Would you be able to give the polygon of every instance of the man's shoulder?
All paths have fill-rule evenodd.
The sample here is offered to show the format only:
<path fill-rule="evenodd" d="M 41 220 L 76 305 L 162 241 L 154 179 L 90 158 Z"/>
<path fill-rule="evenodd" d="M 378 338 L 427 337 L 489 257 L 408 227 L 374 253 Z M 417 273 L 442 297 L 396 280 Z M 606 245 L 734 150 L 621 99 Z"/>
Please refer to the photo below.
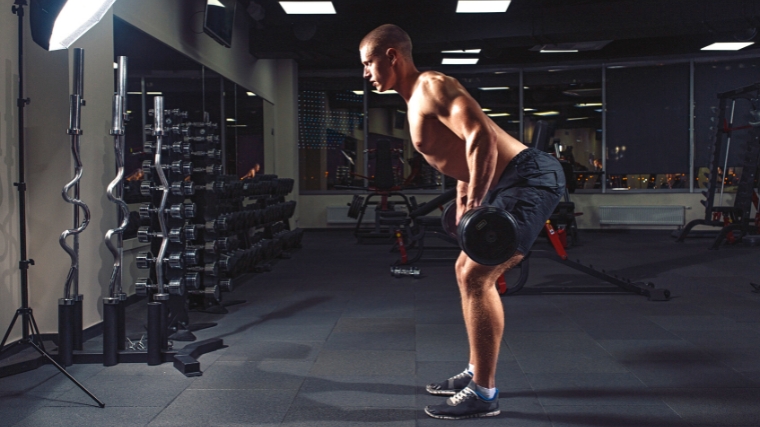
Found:
<path fill-rule="evenodd" d="M 439 87 L 451 84 L 453 79 L 449 76 L 437 71 L 425 71 L 420 74 L 419 79 L 422 88 L 427 89 Z"/>
<path fill-rule="evenodd" d="M 457 80 L 440 72 L 434 71 L 426 71 L 420 74 L 416 90 L 421 94 L 424 99 L 443 101 L 458 95 L 460 86 Z"/>

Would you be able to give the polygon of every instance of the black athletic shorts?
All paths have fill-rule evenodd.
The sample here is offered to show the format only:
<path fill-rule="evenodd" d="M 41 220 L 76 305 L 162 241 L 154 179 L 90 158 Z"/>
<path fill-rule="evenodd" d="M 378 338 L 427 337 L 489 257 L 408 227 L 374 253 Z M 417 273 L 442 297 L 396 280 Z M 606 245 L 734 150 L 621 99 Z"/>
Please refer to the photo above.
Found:
<path fill-rule="evenodd" d="M 486 194 L 483 205 L 499 207 L 511 213 L 517 222 L 519 234 L 518 252 L 524 255 L 528 253 L 543 227 L 558 204 L 565 191 L 565 176 L 559 161 L 554 157 L 544 152 L 529 147 L 516 155 L 505 169 L 496 186 Z"/>

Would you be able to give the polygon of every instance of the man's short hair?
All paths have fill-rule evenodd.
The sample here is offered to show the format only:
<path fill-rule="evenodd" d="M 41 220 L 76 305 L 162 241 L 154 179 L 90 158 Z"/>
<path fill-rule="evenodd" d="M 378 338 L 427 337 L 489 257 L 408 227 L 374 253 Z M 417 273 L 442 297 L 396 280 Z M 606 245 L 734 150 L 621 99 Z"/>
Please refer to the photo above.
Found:
<path fill-rule="evenodd" d="M 392 24 L 384 24 L 369 32 L 362 40 L 360 44 L 360 49 L 366 46 L 370 46 L 370 53 L 383 53 L 389 48 L 395 48 L 401 55 L 412 58 L 412 43 L 408 34 L 402 29 L 396 25 Z"/>

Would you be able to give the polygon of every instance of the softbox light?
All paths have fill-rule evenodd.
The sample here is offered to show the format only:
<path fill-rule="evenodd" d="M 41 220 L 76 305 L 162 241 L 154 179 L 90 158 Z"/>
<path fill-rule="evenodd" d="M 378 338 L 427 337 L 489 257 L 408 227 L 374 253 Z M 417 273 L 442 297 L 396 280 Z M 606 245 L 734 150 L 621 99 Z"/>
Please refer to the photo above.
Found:
<path fill-rule="evenodd" d="M 30 22 L 33 41 L 48 51 L 66 49 L 91 28 L 98 23 L 116 0 L 30 0 Z"/>

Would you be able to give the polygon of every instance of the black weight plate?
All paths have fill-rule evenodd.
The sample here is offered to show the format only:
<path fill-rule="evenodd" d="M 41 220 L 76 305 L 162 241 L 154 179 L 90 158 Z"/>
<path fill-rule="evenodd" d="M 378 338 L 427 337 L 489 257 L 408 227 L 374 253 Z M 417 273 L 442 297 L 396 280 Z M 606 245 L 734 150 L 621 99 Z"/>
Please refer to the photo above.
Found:
<path fill-rule="evenodd" d="M 506 261 L 513 256 L 517 248 L 519 237 L 519 231 L 515 220 L 507 211 L 493 207 L 478 207 L 465 213 L 461 219 L 458 228 L 458 234 L 460 245 L 465 253 L 474 261 L 483 265 L 498 265 Z"/>
<path fill-rule="evenodd" d="M 361 208 L 364 202 L 364 198 L 358 195 L 354 195 L 349 209 L 347 215 L 349 218 L 358 219 L 361 211 Z"/>
<path fill-rule="evenodd" d="M 456 240 L 458 238 L 456 222 L 456 205 L 454 202 L 450 202 L 444 206 L 443 211 L 441 217 L 441 224 L 445 233 L 446 233 L 454 239 Z"/>

